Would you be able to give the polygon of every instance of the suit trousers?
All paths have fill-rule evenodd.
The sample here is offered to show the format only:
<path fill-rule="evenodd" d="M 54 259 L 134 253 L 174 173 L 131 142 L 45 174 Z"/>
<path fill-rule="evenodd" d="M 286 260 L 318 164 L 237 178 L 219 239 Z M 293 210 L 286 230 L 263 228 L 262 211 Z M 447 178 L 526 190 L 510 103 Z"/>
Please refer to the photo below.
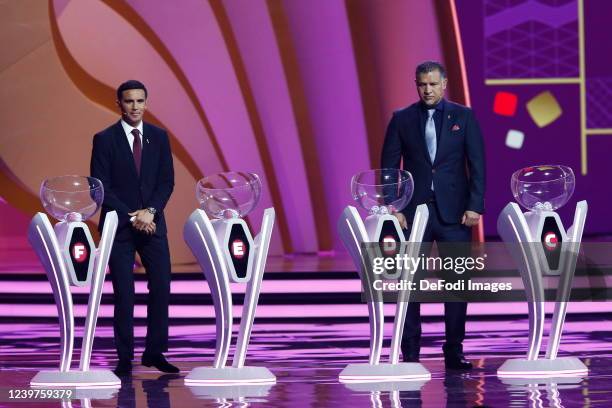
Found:
<path fill-rule="evenodd" d="M 168 311 L 170 296 L 170 289 L 171 271 L 169 249 L 166 235 L 148 235 L 132 230 L 130 234 L 123 234 L 115 240 L 109 262 L 110 273 L 113 285 L 114 299 L 114 318 L 113 323 L 115 344 L 119 358 L 132 360 L 134 356 L 134 314 L 135 294 L 134 273 L 133 269 L 136 251 L 140 255 L 146 274 L 148 291 L 147 302 L 147 329 L 145 349 L 146 354 L 156 354 L 167 351 L 168 339 Z"/>
<path fill-rule="evenodd" d="M 459 219 L 455 224 L 444 223 L 441 219 L 436 203 L 433 201 L 428 203 L 429 217 L 427 226 L 424 235 L 420 253 L 427 258 L 430 254 L 433 242 L 437 241 L 439 254 L 441 258 L 457 256 L 469 256 L 469 248 L 471 240 L 471 228 L 461 224 Z M 444 302 L 445 340 L 443 347 L 445 357 L 452 357 L 462 354 L 462 344 L 465 337 L 465 328 L 467 303 L 463 301 Z M 402 352 L 405 357 L 418 358 L 420 350 L 421 325 L 420 302 L 410 302 L 407 309 L 404 331 L 401 344 Z M 440 277 L 448 282 L 460 279 L 466 279 L 467 275 L 458 275 L 451 271 Z M 414 278 L 416 283 L 421 278 L 426 271 L 418 270 Z"/>

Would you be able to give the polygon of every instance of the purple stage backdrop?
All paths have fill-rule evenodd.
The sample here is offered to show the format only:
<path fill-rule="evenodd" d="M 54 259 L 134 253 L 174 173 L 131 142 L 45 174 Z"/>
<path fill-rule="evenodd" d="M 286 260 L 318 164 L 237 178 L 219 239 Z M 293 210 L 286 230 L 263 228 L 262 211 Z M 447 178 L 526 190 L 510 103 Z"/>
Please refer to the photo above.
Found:
<path fill-rule="evenodd" d="M 351 203 L 349 181 L 354 172 L 377 167 L 386 124 L 393 111 L 417 100 L 412 77 L 416 64 L 427 59 L 441 60 L 449 69 L 449 99 L 463 100 L 465 85 L 484 132 L 487 152 L 486 236 L 495 237 L 497 214 L 512 198 L 509 185 L 511 172 L 528 165 L 563 164 L 574 168 L 578 185 L 572 201 L 560 212 L 567 226 L 577 199 L 590 201 L 585 234 L 612 235 L 612 219 L 607 212 L 610 192 L 608 157 L 612 151 L 612 46 L 607 29 L 612 3 L 604 0 L 391 0 L 380 2 L 365 0 L 183 0 L 178 7 L 165 1 L 7 1 L 0 6 L 4 48 L 0 60 L 0 124 L 0 212 L 0 261 L 15 263 L 32 256 L 25 235 L 30 217 L 42 208 L 37 196 L 41 180 L 56 174 L 88 174 L 92 135 L 118 119 L 113 90 L 123 80 L 136 77 L 146 83 L 151 93 L 146 119 L 169 130 L 175 162 L 176 188 L 167 210 L 172 257 L 176 265 L 195 261 L 182 239 L 182 224 L 197 204 L 193 193 L 196 180 L 207 174 L 230 170 L 257 172 L 265 183 L 261 204 L 248 220 L 258 231 L 264 207 L 275 206 L 277 217 L 270 254 L 344 252 L 335 225 L 344 206 Z"/>
<path fill-rule="evenodd" d="M 576 188 L 573 198 L 560 212 L 566 227 L 571 224 L 576 201 L 588 199 L 589 211 L 585 232 L 589 234 L 609 234 L 612 230 L 612 218 L 609 214 L 609 203 L 612 198 L 610 156 L 612 152 L 612 67 L 610 60 L 612 49 L 606 18 L 612 14 L 612 3 L 604 0 L 514 0 L 483 0 L 478 7 L 472 0 L 456 0 L 472 103 L 482 126 L 485 137 L 487 157 L 486 235 L 495 235 L 496 216 L 512 197 L 509 182 L 512 173 L 522 167 L 539 164 L 563 164 L 572 167 L 576 176 Z M 540 128 L 536 122 L 539 116 L 556 113 L 549 100 L 531 114 L 526 106 L 535 98 L 548 90 L 558 104 L 561 111 L 553 121 Z M 498 91 L 517 96 L 514 115 L 508 115 L 512 109 L 508 108 L 505 115 L 496 113 L 494 108 Z M 511 129 L 523 133 L 522 146 L 507 147 L 507 134 Z M 584 48 L 584 58 L 581 66 L 581 41 Z"/>

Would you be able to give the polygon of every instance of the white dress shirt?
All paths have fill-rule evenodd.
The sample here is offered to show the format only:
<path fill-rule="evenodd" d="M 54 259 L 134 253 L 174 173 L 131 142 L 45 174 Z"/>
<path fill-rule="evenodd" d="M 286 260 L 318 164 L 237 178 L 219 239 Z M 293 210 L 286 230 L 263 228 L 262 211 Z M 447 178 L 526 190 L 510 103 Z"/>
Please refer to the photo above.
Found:
<path fill-rule="evenodd" d="M 133 128 L 134 129 L 138 129 L 140 133 L 141 137 L 141 151 L 144 150 L 144 140 L 143 127 L 143 123 L 141 120 L 137 127 L 133 127 L 126 122 L 122 119 L 121 124 L 124 130 L 130 146 L 130 148 L 133 153 L 133 148 L 134 136 L 132 133 Z"/>

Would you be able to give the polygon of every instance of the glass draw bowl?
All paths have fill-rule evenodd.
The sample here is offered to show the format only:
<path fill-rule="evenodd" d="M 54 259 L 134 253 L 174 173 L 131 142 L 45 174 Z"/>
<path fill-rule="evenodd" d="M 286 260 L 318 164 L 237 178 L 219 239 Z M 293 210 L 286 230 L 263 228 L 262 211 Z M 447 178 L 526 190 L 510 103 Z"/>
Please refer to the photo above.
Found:
<path fill-rule="evenodd" d="M 412 197 L 414 186 L 412 175 L 408 171 L 397 169 L 374 169 L 361 172 L 353 176 L 351 182 L 351 193 L 354 200 L 363 208 L 371 214 L 387 214 L 402 210 L 409 202 Z"/>
<path fill-rule="evenodd" d="M 567 203 L 573 194 L 575 186 L 575 177 L 571 167 L 560 165 L 541 165 L 523 168 L 517 171 L 511 176 L 511 187 L 513 195 L 516 201 L 525 208 L 531 211 L 553 211 L 561 207 Z"/>
<path fill-rule="evenodd" d="M 224 172 L 205 177 L 198 181 L 196 188 L 196 197 L 201 207 L 207 214 L 211 218 L 223 219 L 243 217 L 252 211 L 258 203 L 261 195 L 262 184 L 258 175 L 254 173 L 242 172 Z"/>
<path fill-rule="evenodd" d="M 60 221 L 85 221 L 94 215 L 100 207 L 104 198 L 104 190 L 101 180 L 92 177 L 73 175 L 66 175 L 64 176 L 53 177 L 43 181 L 40 188 L 40 199 L 46 211 L 52 216 Z"/>

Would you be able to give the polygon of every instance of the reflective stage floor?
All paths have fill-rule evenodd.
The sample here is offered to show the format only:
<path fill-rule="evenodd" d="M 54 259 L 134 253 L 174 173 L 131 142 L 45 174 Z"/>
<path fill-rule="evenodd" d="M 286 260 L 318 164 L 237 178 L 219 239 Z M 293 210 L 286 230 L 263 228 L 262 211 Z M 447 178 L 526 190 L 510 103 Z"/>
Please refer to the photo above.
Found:
<path fill-rule="evenodd" d="M 67 406 L 122 407 L 195 407 L 199 406 L 312 407 L 612 407 L 612 346 L 611 313 L 569 314 L 561 348 L 561 355 L 573 355 L 581 358 L 589 368 L 589 376 L 583 379 L 563 379 L 556 383 L 534 380 L 521 384 L 506 384 L 496 377 L 496 370 L 506 358 L 523 356 L 526 348 L 527 320 L 515 316 L 471 317 L 468 323 L 465 351 L 476 367 L 468 373 L 445 371 L 439 350 L 443 341 L 443 321 L 438 317 L 425 318 L 422 362 L 432 373 L 432 379 L 424 384 L 410 382 L 378 384 L 345 385 L 338 382 L 338 373 L 350 362 L 366 362 L 369 344 L 367 320 L 339 318 L 289 323 L 283 319 L 256 321 L 247 359 L 247 365 L 266 365 L 277 377 L 277 384 L 272 386 L 228 387 L 188 387 L 183 384 L 184 378 L 193 367 L 211 365 L 214 345 L 214 324 L 176 320 L 171 327 L 169 360 L 181 368 L 179 375 L 165 375 L 139 365 L 139 349 L 132 376 L 122 379 L 122 388 L 100 400 L 100 389 L 89 395 L 85 390 L 69 403 L 57 400 L 41 402 L 17 402 L 8 400 L 9 389 L 27 389 L 30 380 L 38 370 L 57 368 L 59 348 L 57 323 L 52 321 L 22 322 L 5 318 L 0 327 L 0 406 L 33 407 Z M 115 363 L 110 322 L 103 319 L 98 327 L 91 368 L 113 367 Z M 137 338 L 142 342 L 144 329 L 141 324 L 136 331 Z M 78 342 L 75 347 L 74 361 L 78 361 Z M 392 326 L 390 321 L 385 328 L 389 337 Z"/>
<path fill-rule="evenodd" d="M 441 350 L 444 339 L 443 304 L 422 304 L 423 320 L 422 363 L 432 372 L 432 379 L 426 383 L 346 385 L 339 383 L 338 374 L 348 363 L 366 363 L 369 349 L 367 306 L 362 301 L 360 283 L 350 261 L 313 256 L 307 259 L 283 259 L 271 262 L 264 279 L 247 358 L 247 365 L 268 367 L 277 377 L 277 385 L 260 388 L 186 387 L 183 378 L 195 367 L 212 365 L 215 342 L 215 322 L 210 291 L 200 272 L 191 267 L 173 274 L 170 314 L 170 349 L 166 356 L 181 369 L 180 375 L 164 375 L 139 365 L 145 333 L 146 281 L 141 273 L 136 278 L 135 334 L 137 341 L 136 358 L 132 378 L 124 378 L 121 389 L 113 394 L 81 392 L 72 401 L 18 402 L 8 400 L 10 389 L 27 389 L 31 378 L 40 370 L 58 369 L 60 348 L 57 310 L 46 275 L 34 263 L 17 268 L 14 264 L 0 275 L 0 406 L 33 407 L 169 407 L 182 408 L 206 406 L 307 407 L 612 407 L 612 302 L 570 302 L 559 356 L 577 356 L 589 367 L 589 377 L 577 380 L 567 379 L 554 383 L 531 381 L 526 384 L 505 384 L 496 377 L 496 370 L 507 358 L 524 358 L 527 348 L 527 308 L 525 302 L 471 303 L 468 307 L 465 352 L 476 368 L 468 373 L 445 372 Z M 113 368 L 116 362 L 112 336 L 112 289 L 107 276 L 104 287 L 90 368 Z M 74 366 L 78 365 L 80 341 L 88 299 L 86 288 L 72 288 L 76 322 Z M 383 356 L 387 356 L 391 335 L 394 304 L 385 304 L 386 317 Z M 244 285 L 232 286 L 234 305 L 241 305 L 244 300 Z M 240 316 L 241 306 L 235 306 L 234 316 Z M 550 314 L 555 304 L 548 304 L 546 311 Z M 240 321 L 234 319 L 234 336 Z M 542 348 L 546 349 L 546 336 Z"/>

